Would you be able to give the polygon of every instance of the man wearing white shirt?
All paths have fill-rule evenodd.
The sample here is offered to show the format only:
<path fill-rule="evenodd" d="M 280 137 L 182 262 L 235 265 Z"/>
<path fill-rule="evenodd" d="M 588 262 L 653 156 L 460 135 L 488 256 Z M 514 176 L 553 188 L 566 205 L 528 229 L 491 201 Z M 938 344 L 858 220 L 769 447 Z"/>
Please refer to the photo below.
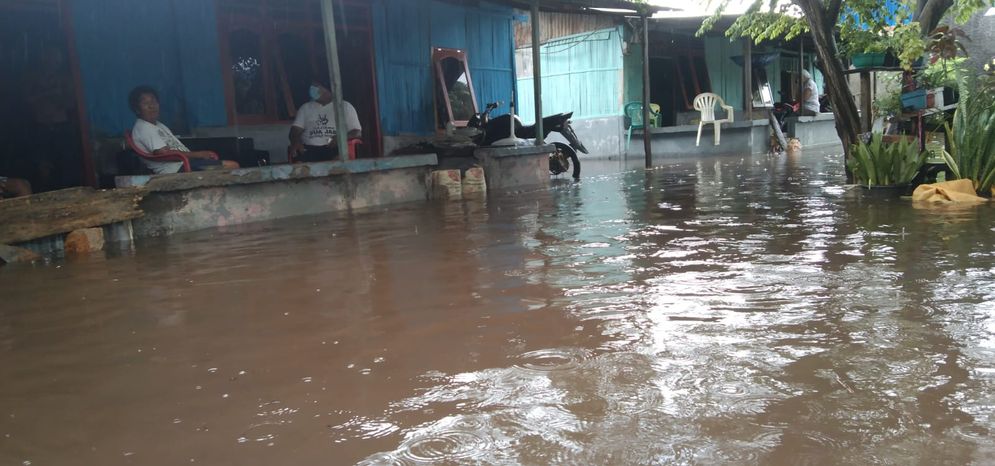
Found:
<path fill-rule="evenodd" d="M 298 111 L 289 133 L 290 146 L 288 152 L 298 161 L 313 161 L 330 160 L 338 155 L 336 116 L 335 108 L 331 91 L 325 86 L 318 82 L 312 82 L 308 92 L 312 100 L 302 105 Z M 356 110 L 350 103 L 343 101 L 345 120 L 348 139 L 361 138 L 361 127 Z"/>
<path fill-rule="evenodd" d="M 802 84 L 803 90 L 801 107 L 799 113 L 803 116 L 815 116 L 820 112 L 819 93 L 818 87 L 814 81 L 810 73 L 806 70 L 802 70 L 802 74 L 803 80 Z"/>

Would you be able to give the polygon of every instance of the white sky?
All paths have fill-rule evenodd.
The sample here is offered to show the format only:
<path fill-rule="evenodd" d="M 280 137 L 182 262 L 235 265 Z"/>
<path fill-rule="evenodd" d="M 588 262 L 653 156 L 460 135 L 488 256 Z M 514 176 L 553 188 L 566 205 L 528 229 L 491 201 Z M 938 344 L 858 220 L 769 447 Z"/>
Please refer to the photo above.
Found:
<path fill-rule="evenodd" d="M 658 13 L 653 17 L 706 16 L 714 12 L 715 8 L 720 4 L 720 0 L 650 0 L 649 3 L 654 5 L 682 10 L 678 12 L 668 12 Z M 746 11 L 747 7 L 753 2 L 749 0 L 731 0 L 730 5 L 726 10 L 724 14 L 740 14 Z"/>

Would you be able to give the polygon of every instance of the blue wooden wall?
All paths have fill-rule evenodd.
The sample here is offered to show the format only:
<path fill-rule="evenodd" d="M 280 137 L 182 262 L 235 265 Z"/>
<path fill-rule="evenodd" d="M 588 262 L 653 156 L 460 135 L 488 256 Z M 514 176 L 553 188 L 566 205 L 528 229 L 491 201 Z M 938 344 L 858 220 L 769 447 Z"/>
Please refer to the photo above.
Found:
<path fill-rule="evenodd" d="M 431 48 L 436 47 L 461 49 L 466 51 L 478 105 L 482 108 L 485 102 L 502 101 L 503 105 L 494 114 L 507 113 L 508 103 L 515 95 L 512 21 L 513 9 L 481 2 L 478 6 L 462 6 L 435 0 L 415 2 L 408 0 L 374 0 L 372 6 L 379 102 L 383 132 L 387 136 L 403 134 L 428 134 L 434 131 L 433 74 L 431 67 Z"/>
<path fill-rule="evenodd" d="M 160 92 L 163 121 L 177 132 L 204 126 L 224 126 L 228 125 L 214 2 L 205 0 L 72 0 L 74 26 L 87 109 L 93 131 L 97 136 L 118 136 L 134 123 L 134 116 L 127 106 L 127 93 L 136 85 L 149 84 Z M 374 0 L 371 6 L 373 15 L 378 91 L 382 125 L 385 136 L 405 133 L 428 134 L 434 130 L 433 84 L 430 57 L 432 46 L 466 50 L 478 104 L 501 100 L 505 105 L 494 114 L 507 113 L 507 103 L 515 96 L 512 19 L 513 9 L 483 2 L 476 6 L 462 6 L 435 0 Z"/>
<path fill-rule="evenodd" d="M 150 1 L 122 0 L 72 0 L 73 21 L 87 111 L 94 134 L 101 136 L 118 136 L 133 124 L 135 117 L 126 104 L 128 92 L 136 85 L 149 84 L 160 92 L 163 121 L 177 132 L 200 126 L 223 126 L 227 124 L 226 104 L 219 60 L 220 56 L 214 2 L 202 0 L 172 0 Z"/>

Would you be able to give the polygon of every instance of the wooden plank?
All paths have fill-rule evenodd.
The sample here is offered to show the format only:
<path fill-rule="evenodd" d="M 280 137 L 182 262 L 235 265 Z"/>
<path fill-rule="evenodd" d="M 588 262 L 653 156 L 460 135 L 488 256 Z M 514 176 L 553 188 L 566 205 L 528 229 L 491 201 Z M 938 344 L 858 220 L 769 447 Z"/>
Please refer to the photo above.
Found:
<path fill-rule="evenodd" d="M 871 131 L 873 123 L 872 116 L 872 110 L 871 81 L 869 72 L 860 72 L 861 106 L 861 130 L 867 132 Z"/>
<path fill-rule="evenodd" d="M 97 190 L 87 187 L 78 187 L 0 201 L 0 243 L 13 244 L 84 228 L 95 227 L 141 217 L 143 213 L 138 204 L 148 191 L 141 188 L 122 188 L 110 190 Z"/>

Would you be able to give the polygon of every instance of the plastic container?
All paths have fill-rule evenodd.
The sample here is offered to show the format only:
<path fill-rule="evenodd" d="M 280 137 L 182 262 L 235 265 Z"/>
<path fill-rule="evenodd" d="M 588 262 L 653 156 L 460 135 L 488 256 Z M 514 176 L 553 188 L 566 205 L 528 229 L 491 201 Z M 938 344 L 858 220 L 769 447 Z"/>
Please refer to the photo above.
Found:
<path fill-rule="evenodd" d="M 883 66 L 885 62 L 885 53 L 860 53 L 852 55 L 852 63 L 853 67 L 858 69 L 863 68 L 867 68 L 879 66 Z"/>
<path fill-rule="evenodd" d="M 927 90 L 923 89 L 918 89 L 913 91 L 902 93 L 901 98 L 903 110 L 918 110 L 927 108 L 926 101 Z"/>

